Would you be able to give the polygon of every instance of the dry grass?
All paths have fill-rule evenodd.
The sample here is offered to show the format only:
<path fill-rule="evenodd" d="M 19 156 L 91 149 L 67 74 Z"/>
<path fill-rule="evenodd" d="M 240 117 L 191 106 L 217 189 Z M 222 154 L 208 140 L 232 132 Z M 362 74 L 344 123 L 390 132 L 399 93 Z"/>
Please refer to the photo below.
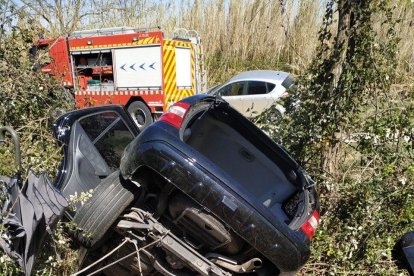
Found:
<path fill-rule="evenodd" d="M 401 39 L 399 46 L 398 61 L 399 59 L 399 66 L 401 70 L 401 73 L 407 76 L 413 76 L 414 70 L 414 30 L 414 5 L 412 2 L 411 4 L 407 3 L 406 5 L 401 5 L 396 8 L 396 14 L 397 18 L 401 18 L 401 22 L 396 27 L 397 32 Z"/>
<path fill-rule="evenodd" d="M 29 3 L 26 10 L 36 18 L 50 17 L 49 11 L 62 16 L 66 14 L 66 18 L 52 20 L 45 26 L 52 36 L 69 33 L 74 29 L 78 30 L 119 26 L 129 26 L 137 28 L 160 26 L 167 34 L 171 34 L 174 29 L 181 27 L 197 31 L 203 40 L 210 85 L 223 81 L 238 72 L 250 69 L 277 69 L 289 71 L 295 74 L 300 74 L 305 70 L 311 61 L 318 43 L 318 34 L 327 0 L 318 1 L 310 0 L 187 0 L 178 1 L 168 0 L 163 1 L 149 0 L 123 0 L 95 1 L 77 0 L 65 2 L 62 6 L 56 7 L 48 6 L 50 10 L 44 10 L 40 8 L 45 1 L 41 0 L 31 1 L 21 1 Z M 395 15 L 402 20 L 396 27 L 397 31 L 401 38 L 399 53 L 399 66 L 403 75 L 411 75 L 414 71 L 414 32 L 412 31 L 414 23 L 414 5 L 408 1 L 400 0 L 396 4 Z M 282 8 L 281 2 L 286 3 Z M 71 9 L 71 13 L 64 12 Z M 49 14 L 42 15 L 42 11 Z"/>
<path fill-rule="evenodd" d="M 181 13 L 182 17 L 181 23 L 185 27 L 198 30 L 203 39 L 210 76 L 211 83 L 222 81 L 239 71 L 249 69 L 282 69 L 297 73 L 303 70 L 310 61 L 317 43 L 317 34 L 320 22 L 319 12 L 321 8 L 319 1 L 304 0 L 300 1 L 286 1 L 286 6 L 282 8 L 279 0 L 262 0 L 250 1 L 246 0 L 216 1 L 205 0 L 191 6 L 186 13 Z"/>
<path fill-rule="evenodd" d="M 135 0 L 125 1 L 97 1 L 75 0 L 81 8 L 75 17 L 79 21 L 74 24 L 72 19 L 66 17 L 67 26 L 62 26 L 61 20 L 52 21 L 46 25 L 51 36 L 61 35 L 73 31 L 73 25 L 76 30 L 121 26 L 129 26 L 137 28 L 160 26 L 167 34 L 171 34 L 174 29 L 181 27 L 191 30 L 196 30 L 202 38 L 209 75 L 210 84 L 220 82 L 240 71 L 250 69 L 279 69 L 299 73 L 303 71 L 310 62 L 317 43 L 317 35 L 321 21 L 321 12 L 324 8 L 324 1 L 304 0 L 285 0 L 285 7 L 280 6 L 280 0 L 220 0 L 146 1 Z M 35 9 L 37 3 L 41 6 L 42 0 L 35 0 L 27 9 L 37 18 L 42 18 L 41 9 Z M 59 9 L 55 7 L 53 11 L 57 14 Z M 62 11 L 71 7 L 63 6 Z"/>

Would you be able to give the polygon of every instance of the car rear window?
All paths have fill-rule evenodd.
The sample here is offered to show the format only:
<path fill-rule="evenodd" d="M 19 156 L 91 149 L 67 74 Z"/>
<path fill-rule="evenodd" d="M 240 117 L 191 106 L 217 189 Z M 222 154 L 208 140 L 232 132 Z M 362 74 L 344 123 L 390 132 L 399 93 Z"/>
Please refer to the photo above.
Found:
<path fill-rule="evenodd" d="M 289 75 L 290 76 L 287 76 L 285 80 L 282 82 L 282 86 L 287 89 L 291 88 L 292 85 L 294 85 L 294 81 L 293 77 Z"/>

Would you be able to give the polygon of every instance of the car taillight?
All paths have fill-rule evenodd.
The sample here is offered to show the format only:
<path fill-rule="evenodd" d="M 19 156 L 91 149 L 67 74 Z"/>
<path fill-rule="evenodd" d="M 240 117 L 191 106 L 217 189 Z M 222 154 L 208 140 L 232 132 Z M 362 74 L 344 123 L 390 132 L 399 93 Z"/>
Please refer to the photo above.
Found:
<path fill-rule="evenodd" d="M 178 102 L 169 108 L 169 109 L 164 115 L 163 114 L 159 120 L 159 121 L 163 121 L 168 123 L 176 127 L 176 128 L 180 128 L 182 124 L 184 118 L 190 106 L 189 104 L 181 102 Z"/>
<path fill-rule="evenodd" d="M 315 234 L 316 229 L 319 224 L 320 218 L 320 217 L 319 213 L 315 210 L 312 214 L 310 218 L 301 226 L 301 229 L 306 235 L 309 239 L 312 239 Z"/>
<path fill-rule="evenodd" d="M 280 98 L 285 98 L 289 96 L 289 94 L 286 90 L 283 94 L 281 94 Z"/>

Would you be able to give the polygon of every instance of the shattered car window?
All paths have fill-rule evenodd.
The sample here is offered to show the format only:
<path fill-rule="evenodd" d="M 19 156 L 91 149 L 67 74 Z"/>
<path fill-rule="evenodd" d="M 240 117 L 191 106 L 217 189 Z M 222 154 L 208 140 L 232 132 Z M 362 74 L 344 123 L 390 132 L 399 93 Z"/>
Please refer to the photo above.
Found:
<path fill-rule="evenodd" d="M 124 149 L 133 138 L 134 137 L 124 122 L 118 114 L 114 112 L 105 112 L 83 118 L 79 122 L 87 134 L 88 136 L 107 163 L 112 170 L 116 170 L 119 166 L 120 160 Z"/>

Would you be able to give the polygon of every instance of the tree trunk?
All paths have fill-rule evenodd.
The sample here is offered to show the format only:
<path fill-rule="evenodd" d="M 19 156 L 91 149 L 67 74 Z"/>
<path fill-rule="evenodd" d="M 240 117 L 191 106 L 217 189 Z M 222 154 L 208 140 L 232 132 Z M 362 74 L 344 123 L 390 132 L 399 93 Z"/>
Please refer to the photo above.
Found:
<path fill-rule="evenodd" d="M 351 19 L 353 11 L 354 0 L 338 0 L 338 18 L 337 35 L 335 40 L 334 53 L 333 51 L 334 61 L 330 72 L 331 76 L 329 94 L 332 98 L 334 95 L 334 91 L 337 86 L 343 70 L 343 65 L 346 59 L 347 52 L 349 48 L 350 33 L 352 28 L 351 23 Z"/>
<path fill-rule="evenodd" d="M 351 31 L 355 22 L 352 21 L 353 15 L 354 5 L 356 5 L 357 0 L 337 0 L 338 6 L 338 18 L 337 33 L 335 39 L 334 49 L 332 55 L 332 64 L 330 70 L 328 70 L 329 84 L 327 101 L 335 101 L 338 84 L 342 74 L 344 63 L 346 62 L 348 51 L 353 51 L 353 45 L 350 47 L 353 43 L 351 40 Z M 337 156 L 339 148 L 339 142 L 336 138 L 336 133 L 332 133 L 322 142 L 321 153 L 321 169 L 331 175 L 336 169 L 338 160 Z M 341 128 L 337 131 L 341 132 Z"/>

